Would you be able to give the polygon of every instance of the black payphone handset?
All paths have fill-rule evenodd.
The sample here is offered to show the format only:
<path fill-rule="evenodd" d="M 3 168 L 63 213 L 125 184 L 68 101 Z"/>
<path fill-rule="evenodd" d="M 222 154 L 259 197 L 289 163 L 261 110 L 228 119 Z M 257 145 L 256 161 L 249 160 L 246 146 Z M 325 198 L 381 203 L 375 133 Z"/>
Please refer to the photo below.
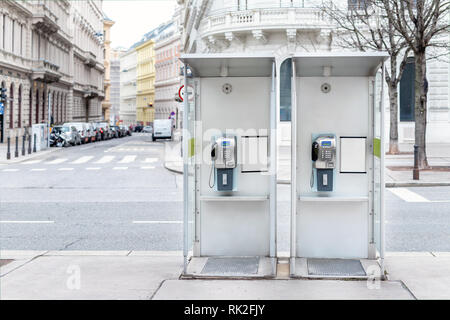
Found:
<path fill-rule="evenodd" d="M 310 187 L 313 188 L 314 184 L 314 169 L 313 171 L 314 166 L 314 162 L 317 161 L 319 152 L 319 145 L 317 141 L 314 141 L 312 144 L 311 153 L 312 167 L 311 172 L 310 183 Z"/>
<path fill-rule="evenodd" d="M 214 178 L 212 185 L 211 184 L 211 179 L 214 167 L 215 160 L 217 159 L 217 149 L 218 145 L 216 141 L 212 146 L 211 149 L 211 157 L 212 163 L 210 175 L 208 183 L 210 188 L 213 188 L 215 184 L 215 175 Z"/>

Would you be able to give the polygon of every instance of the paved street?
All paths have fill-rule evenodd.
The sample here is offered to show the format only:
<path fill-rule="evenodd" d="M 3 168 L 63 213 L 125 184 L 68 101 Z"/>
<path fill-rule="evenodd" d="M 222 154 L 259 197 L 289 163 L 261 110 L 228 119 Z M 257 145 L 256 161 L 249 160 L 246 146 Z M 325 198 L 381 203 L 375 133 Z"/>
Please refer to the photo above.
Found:
<path fill-rule="evenodd" d="M 0 203 L 0 249 L 13 250 L 138 250 L 165 251 L 182 250 L 182 176 L 170 172 L 163 167 L 164 142 L 150 142 L 150 136 L 137 134 L 130 137 L 63 149 L 25 162 L 0 166 Z M 411 188 L 391 188 L 386 191 L 387 230 L 386 235 L 387 251 L 450 251 L 450 187 L 415 187 Z M 289 185 L 278 185 L 278 251 L 283 252 L 289 251 Z"/>
<path fill-rule="evenodd" d="M 63 149 L 41 158 L 35 158 L 28 162 L 0 166 L 1 185 L 0 190 L 1 211 L 0 216 L 0 249 L 90 250 L 180 250 L 182 246 L 182 188 L 182 176 L 171 173 L 163 168 L 164 142 L 150 142 L 150 136 L 138 134 L 130 137 Z"/>

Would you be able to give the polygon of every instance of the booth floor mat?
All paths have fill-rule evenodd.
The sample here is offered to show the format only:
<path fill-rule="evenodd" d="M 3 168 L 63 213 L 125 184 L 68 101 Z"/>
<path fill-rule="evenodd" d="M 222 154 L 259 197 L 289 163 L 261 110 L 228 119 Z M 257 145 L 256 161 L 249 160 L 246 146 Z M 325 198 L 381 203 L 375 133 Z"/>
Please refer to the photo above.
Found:
<path fill-rule="evenodd" d="M 308 275 L 327 276 L 366 276 L 366 273 L 360 261 L 352 259 L 328 259 L 309 258 L 307 261 Z"/>
<path fill-rule="evenodd" d="M 201 272 L 201 274 L 222 275 L 253 275 L 258 273 L 259 257 L 221 257 L 219 258 L 208 258 L 208 259 Z"/>

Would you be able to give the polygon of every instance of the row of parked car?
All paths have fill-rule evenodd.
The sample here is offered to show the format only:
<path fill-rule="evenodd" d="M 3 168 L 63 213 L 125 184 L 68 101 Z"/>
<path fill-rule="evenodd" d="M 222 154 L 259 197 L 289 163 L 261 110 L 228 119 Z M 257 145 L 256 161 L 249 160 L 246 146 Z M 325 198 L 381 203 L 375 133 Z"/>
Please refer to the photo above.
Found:
<path fill-rule="evenodd" d="M 66 147 L 72 145 L 79 145 L 87 143 L 115 138 L 119 138 L 127 136 L 131 136 L 132 133 L 129 127 L 123 125 L 115 126 L 110 125 L 105 122 L 93 122 L 89 123 L 83 122 L 69 122 L 62 125 L 53 126 L 50 136 L 50 146 L 62 146 Z"/>

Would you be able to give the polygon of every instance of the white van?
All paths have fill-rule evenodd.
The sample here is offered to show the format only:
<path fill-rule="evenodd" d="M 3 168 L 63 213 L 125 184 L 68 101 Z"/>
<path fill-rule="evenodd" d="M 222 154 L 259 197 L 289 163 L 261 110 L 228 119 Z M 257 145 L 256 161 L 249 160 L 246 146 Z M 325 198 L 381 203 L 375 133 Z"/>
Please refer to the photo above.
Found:
<path fill-rule="evenodd" d="M 170 119 L 155 119 L 154 122 L 153 129 L 153 133 L 152 140 L 156 142 L 156 139 L 172 139 L 172 132 L 173 134 L 172 125 L 172 120 Z"/>

